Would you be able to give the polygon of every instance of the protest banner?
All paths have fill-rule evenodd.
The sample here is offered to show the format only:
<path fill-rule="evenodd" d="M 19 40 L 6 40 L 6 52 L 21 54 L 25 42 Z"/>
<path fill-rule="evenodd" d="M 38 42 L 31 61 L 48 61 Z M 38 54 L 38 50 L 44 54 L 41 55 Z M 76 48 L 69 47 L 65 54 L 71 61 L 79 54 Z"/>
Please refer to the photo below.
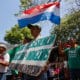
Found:
<path fill-rule="evenodd" d="M 50 53 L 52 49 L 53 44 L 54 45 L 56 37 L 56 35 L 53 35 L 46 37 L 38 39 L 39 40 L 35 40 L 27 44 L 23 45 L 20 46 L 19 49 L 17 49 L 14 57 L 11 62 L 10 67 L 10 68 L 14 70 L 15 69 L 21 72 L 34 76 L 38 76 L 40 73 L 42 69 L 46 64 L 46 63 L 48 60 Z"/>

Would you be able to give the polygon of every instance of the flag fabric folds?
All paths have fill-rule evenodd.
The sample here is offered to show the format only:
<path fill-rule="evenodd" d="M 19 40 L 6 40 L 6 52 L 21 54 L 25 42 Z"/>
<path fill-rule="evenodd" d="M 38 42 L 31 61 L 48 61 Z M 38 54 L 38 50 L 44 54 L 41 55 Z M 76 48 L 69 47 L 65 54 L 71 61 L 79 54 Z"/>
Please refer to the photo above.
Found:
<path fill-rule="evenodd" d="M 58 2 L 50 2 L 48 3 L 36 6 L 22 12 L 23 13 L 19 16 L 18 21 L 19 25 L 21 28 L 27 26 L 28 24 L 32 24 L 36 23 L 40 21 L 46 20 L 50 20 L 51 22 L 56 24 L 60 24 L 60 3 Z"/>

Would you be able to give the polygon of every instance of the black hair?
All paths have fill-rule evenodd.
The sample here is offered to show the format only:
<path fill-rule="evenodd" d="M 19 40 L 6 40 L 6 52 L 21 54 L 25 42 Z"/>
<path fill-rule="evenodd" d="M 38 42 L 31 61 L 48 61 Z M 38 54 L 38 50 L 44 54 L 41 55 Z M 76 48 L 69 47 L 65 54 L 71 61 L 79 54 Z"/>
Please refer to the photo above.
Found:
<path fill-rule="evenodd" d="M 40 30 L 41 32 L 41 27 L 40 27 L 37 25 L 28 24 L 28 28 L 32 29 L 30 28 L 34 27 Z"/>

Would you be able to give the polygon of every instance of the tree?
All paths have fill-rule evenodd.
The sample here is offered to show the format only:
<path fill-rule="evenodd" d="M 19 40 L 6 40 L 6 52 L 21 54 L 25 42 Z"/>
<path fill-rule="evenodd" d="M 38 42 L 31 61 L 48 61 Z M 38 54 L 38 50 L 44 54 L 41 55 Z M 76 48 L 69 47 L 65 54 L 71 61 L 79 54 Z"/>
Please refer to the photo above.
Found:
<path fill-rule="evenodd" d="M 31 4 L 31 0 L 20 0 L 20 4 L 21 2 L 20 6 L 23 10 L 27 9 L 27 7 L 28 9 Z"/>
<path fill-rule="evenodd" d="M 18 44 L 22 43 L 25 38 L 34 39 L 34 38 L 31 33 L 31 30 L 27 27 L 20 29 L 18 25 L 15 25 L 15 26 L 10 29 L 12 30 L 7 31 L 5 37 L 4 36 L 5 41 L 6 41 L 11 44 Z"/>
<path fill-rule="evenodd" d="M 59 40 L 66 41 L 70 38 L 72 37 L 77 39 L 78 41 L 80 38 L 80 11 L 75 11 L 75 12 L 69 15 L 68 15 L 63 19 L 62 20 L 61 24 L 60 25 L 55 27 L 54 30 L 53 32 L 52 30 L 52 34 L 57 34 L 57 42 Z"/>

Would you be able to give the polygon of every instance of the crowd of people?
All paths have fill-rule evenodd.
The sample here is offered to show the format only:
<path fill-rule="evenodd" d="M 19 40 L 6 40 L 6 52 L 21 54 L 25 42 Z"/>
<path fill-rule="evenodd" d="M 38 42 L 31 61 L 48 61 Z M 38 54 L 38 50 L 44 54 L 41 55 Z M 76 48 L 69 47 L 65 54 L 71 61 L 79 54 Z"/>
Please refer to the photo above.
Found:
<path fill-rule="evenodd" d="M 80 47 L 75 39 L 71 38 L 73 39 L 70 39 L 69 44 L 65 47 L 67 48 L 62 47 L 61 41 L 60 43 L 59 41 L 58 49 L 57 51 L 59 52 L 56 58 L 54 57 L 56 56 L 51 57 L 53 58 L 52 61 L 50 58 L 49 61 L 51 60 L 52 62 L 51 63 L 46 65 L 45 70 L 43 70 L 43 71 L 40 75 L 36 77 L 34 76 L 28 75 L 24 73 L 16 71 L 17 74 L 13 74 L 11 70 L 8 69 L 10 68 L 8 67 L 10 63 L 10 57 L 8 53 L 6 53 L 7 47 L 6 45 L 2 44 L 0 44 L 0 80 L 80 80 Z M 67 57 L 65 60 L 64 58 L 61 62 L 60 59 L 57 57 L 61 56 L 62 56 L 62 55 Z M 8 74 L 9 72 L 10 71 L 10 74 Z M 55 55 L 54 53 L 53 55 Z"/>
<path fill-rule="evenodd" d="M 72 38 L 69 40 L 67 47 L 66 45 L 67 48 L 62 48 L 62 45 L 61 44 L 59 45 L 61 54 L 65 55 L 66 56 L 66 60 L 65 60 L 67 65 L 68 66 L 64 68 L 67 69 L 69 71 L 67 75 L 69 75 L 71 76 L 68 76 L 68 80 L 80 80 L 80 46 L 77 41 L 76 39 Z"/>

